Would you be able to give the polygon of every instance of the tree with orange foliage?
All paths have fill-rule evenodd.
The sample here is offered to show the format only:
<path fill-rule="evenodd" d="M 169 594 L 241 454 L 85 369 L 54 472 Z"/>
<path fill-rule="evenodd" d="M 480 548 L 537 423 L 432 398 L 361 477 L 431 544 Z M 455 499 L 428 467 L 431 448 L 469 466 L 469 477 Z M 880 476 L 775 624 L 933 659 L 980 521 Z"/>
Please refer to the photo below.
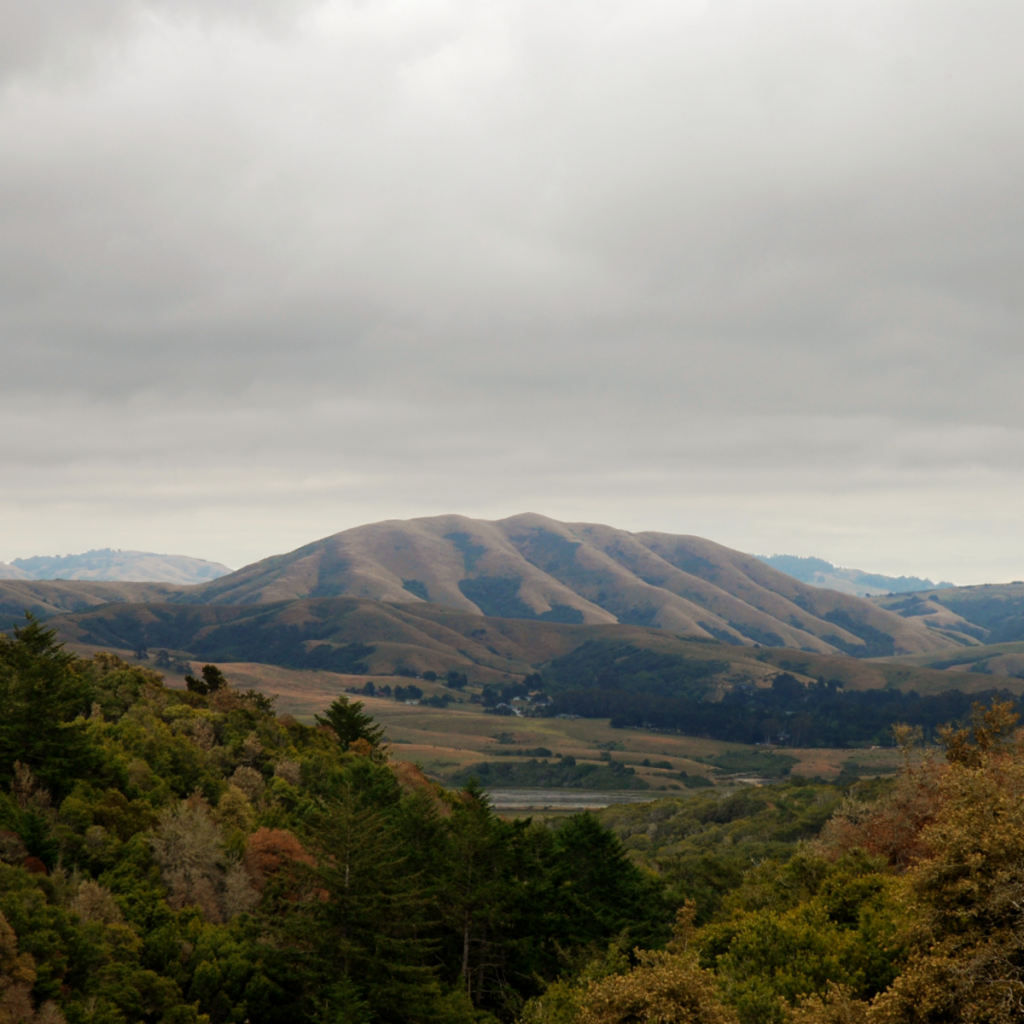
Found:
<path fill-rule="evenodd" d="M 987 709 L 976 707 L 972 729 L 944 730 L 948 768 L 940 777 L 940 803 L 934 820 L 923 829 L 922 838 L 929 852 L 906 873 L 904 898 L 916 923 L 912 960 L 896 982 L 876 1000 L 871 1019 L 888 1024 L 1007 1024 L 1024 1020 L 1024 744 L 1014 730 L 1018 718 L 1008 703 L 995 702 Z"/>

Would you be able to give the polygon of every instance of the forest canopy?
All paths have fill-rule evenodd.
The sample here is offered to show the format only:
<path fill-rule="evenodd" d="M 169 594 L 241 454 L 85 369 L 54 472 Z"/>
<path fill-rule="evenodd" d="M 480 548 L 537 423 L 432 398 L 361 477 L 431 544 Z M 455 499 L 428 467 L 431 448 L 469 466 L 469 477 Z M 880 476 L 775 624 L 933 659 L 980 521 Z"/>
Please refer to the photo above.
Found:
<path fill-rule="evenodd" d="M 167 688 L 158 674 L 104 654 L 74 658 L 38 623 L 31 621 L 0 641 L 0 1020 L 33 1024 L 202 1024 L 504 1022 L 543 1024 L 922 1022 L 1018 1021 L 1024 985 L 1024 752 L 1009 703 L 976 708 L 970 725 L 938 731 L 942 754 L 909 726 L 897 730 L 906 763 L 898 779 L 853 782 L 844 787 L 798 780 L 725 794 L 707 791 L 547 823 L 499 818 L 476 780 L 447 791 L 411 764 L 394 760 L 379 727 L 359 704 L 342 695 L 312 727 L 279 715 L 264 695 L 240 692 L 211 665 L 185 690 Z"/>

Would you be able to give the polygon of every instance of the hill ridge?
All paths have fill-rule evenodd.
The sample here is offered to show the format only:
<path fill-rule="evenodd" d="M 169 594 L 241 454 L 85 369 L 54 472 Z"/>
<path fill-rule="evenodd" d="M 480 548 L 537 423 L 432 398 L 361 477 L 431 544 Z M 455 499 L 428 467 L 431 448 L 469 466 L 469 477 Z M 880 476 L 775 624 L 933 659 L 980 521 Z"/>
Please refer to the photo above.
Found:
<path fill-rule="evenodd" d="M 265 559 L 171 598 L 182 603 L 246 604 L 347 596 L 400 605 L 426 601 L 473 614 L 599 625 L 616 623 L 652 626 L 680 635 L 746 646 L 785 646 L 814 652 L 877 656 L 924 653 L 950 645 L 950 638 L 865 600 L 803 583 L 750 556 L 696 536 L 627 531 L 595 523 L 564 523 L 536 513 L 523 513 L 492 522 L 454 514 L 366 524 L 325 537 L 290 552 Z"/>

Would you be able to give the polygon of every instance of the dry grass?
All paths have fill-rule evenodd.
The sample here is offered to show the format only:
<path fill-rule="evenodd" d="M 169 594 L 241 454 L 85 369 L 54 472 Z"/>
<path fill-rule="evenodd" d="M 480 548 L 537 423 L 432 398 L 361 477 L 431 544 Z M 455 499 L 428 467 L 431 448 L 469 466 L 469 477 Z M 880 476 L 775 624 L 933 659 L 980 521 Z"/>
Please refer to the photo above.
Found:
<path fill-rule="evenodd" d="M 503 717 L 486 714 L 479 705 L 465 703 L 444 709 L 399 703 L 391 699 L 358 697 L 382 725 L 399 758 L 420 763 L 427 771 L 446 774 L 482 760 L 495 760 L 509 750 L 543 747 L 584 762 L 598 762 L 602 752 L 612 746 L 613 758 L 631 766 L 653 787 L 675 788 L 681 784 L 667 771 L 642 766 L 643 759 L 671 762 L 672 773 L 711 774 L 707 766 L 694 759 L 746 748 L 739 744 L 642 730 L 612 729 L 607 720 Z M 363 687 L 370 677 L 378 685 L 408 682 L 394 677 L 345 676 L 331 673 L 292 671 L 264 665 L 235 663 L 221 666 L 233 685 L 278 694 L 277 709 L 308 721 L 348 687 Z M 895 750 L 788 749 L 784 752 L 799 759 L 794 774 L 828 777 L 839 773 L 842 763 L 852 757 L 867 768 L 896 769 Z M 452 693 L 439 684 L 415 681 L 428 694 Z M 498 742 L 503 733 L 510 735 L 512 743 Z"/>

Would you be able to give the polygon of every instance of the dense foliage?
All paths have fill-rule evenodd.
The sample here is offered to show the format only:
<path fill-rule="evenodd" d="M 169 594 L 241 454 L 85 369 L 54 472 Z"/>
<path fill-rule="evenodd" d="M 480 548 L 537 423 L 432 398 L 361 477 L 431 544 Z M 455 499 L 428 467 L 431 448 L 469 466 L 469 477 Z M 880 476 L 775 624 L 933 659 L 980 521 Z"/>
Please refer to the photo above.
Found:
<path fill-rule="evenodd" d="M 544 669 L 543 680 L 553 693 L 624 693 L 652 698 L 680 696 L 699 697 L 707 693 L 711 677 L 729 668 L 726 662 L 713 659 L 700 660 L 638 647 L 633 644 L 610 640 L 590 640 L 564 656 L 554 659 Z"/>
<path fill-rule="evenodd" d="M 29 1024 L 379 1024 L 517 1021 L 523 1024 L 963 1024 L 1019 1021 L 1024 998 L 1024 750 L 1009 703 L 977 710 L 971 726 L 941 731 L 947 757 L 912 755 L 914 729 L 896 731 L 908 759 L 899 779 L 834 786 L 796 781 L 724 795 L 710 791 L 565 819 L 554 827 L 497 818 L 478 787 L 446 792 L 410 764 L 392 761 L 379 729 L 360 707 L 342 696 L 313 728 L 276 715 L 264 696 L 238 693 L 212 666 L 187 690 L 168 690 L 156 674 L 105 655 L 80 660 L 63 653 L 50 632 L 32 621 L 13 638 L 0 638 L 0 1021 Z"/>
<path fill-rule="evenodd" d="M 681 909 L 673 940 L 665 950 L 636 950 L 628 958 L 621 943 L 557 981 L 524 1008 L 523 1021 L 532 1024 L 727 1024 L 1008 1024 L 1021 1019 L 1024 1002 L 1024 735 L 1014 731 L 1017 715 L 1008 703 L 994 702 L 989 710 L 976 707 L 972 727 L 941 731 L 947 758 L 912 762 L 910 748 L 916 730 L 896 728 L 908 760 L 896 783 L 864 782 L 841 799 L 837 791 L 794 783 L 768 790 L 743 791 L 720 802 L 708 796 L 608 812 L 611 823 L 639 859 L 659 864 Z M 794 848 L 792 838 L 809 837 Z"/>
<path fill-rule="evenodd" d="M 562 972 L 567 959 L 624 933 L 644 945 L 664 942 L 672 915 L 661 883 L 628 860 L 618 840 L 589 815 L 571 819 L 556 830 L 497 818 L 480 790 L 446 792 L 409 764 L 391 762 L 373 720 L 342 696 L 313 728 L 275 714 L 264 696 L 238 693 L 212 665 L 185 690 L 168 690 L 156 674 L 104 654 L 85 661 L 63 653 L 50 632 L 34 622 L 0 641 L 0 1019 L 90 1024 L 218 1022 L 436 1022 L 507 1019 Z"/>

